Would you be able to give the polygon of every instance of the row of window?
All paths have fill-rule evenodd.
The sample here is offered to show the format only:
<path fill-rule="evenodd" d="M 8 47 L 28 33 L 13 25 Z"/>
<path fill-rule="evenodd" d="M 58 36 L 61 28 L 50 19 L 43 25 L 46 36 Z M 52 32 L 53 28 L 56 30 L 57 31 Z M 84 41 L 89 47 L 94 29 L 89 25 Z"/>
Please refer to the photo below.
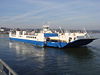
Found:
<path fill-rule="evenodd" d="M 36 37 L 32 37 L 28 36 L 25 38 L 35 38 L 36 40 Z"/>

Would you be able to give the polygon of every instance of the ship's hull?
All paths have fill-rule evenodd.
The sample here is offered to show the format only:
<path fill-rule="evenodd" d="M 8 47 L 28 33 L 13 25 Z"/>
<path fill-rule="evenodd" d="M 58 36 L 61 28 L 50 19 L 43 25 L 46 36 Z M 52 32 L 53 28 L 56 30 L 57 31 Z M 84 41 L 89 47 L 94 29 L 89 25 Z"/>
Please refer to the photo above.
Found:
<path fill-rule="evenodd" d="M 32 40 L 23 39 L 15 38 L 10 38 L 10 40 L 13 40 L 26 43 L 29 43 L 33 45 L 44 47 L 44 42 Z"/>
<path fill-rule="evenodd" d="M 96 39 L 82 39 L 76 40 L 72 42 L 69 43 L 65 42 L 46 42 L 38 41 L 34 40 L 36 41 L 32 40 L 23 39 L 15 38 L 10 38 L 10 40 L 13 40 L 21 42 L 29 43 L 33 45 L 44 47 L 54 47 L 61 48 L 74 47 L 78 47 L 89 44 L 90 43 L 94 40 Z"/>
<path fill-rule="evenodd" d="M 67 44 L 65 47 L 78 47 L 86 45 L 90 43 L 94 40 L 96 39 L 94 38 L 90 38 L 88 39 L 82 39 L 76 40 Z"/>

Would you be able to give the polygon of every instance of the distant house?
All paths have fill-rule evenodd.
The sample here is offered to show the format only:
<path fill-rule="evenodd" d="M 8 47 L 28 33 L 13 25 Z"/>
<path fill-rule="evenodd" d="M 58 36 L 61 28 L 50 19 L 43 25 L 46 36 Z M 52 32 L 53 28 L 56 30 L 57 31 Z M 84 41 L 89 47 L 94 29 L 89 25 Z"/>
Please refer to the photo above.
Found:
<path fill-rule="evenodd" d="M 4 29 L 0 29 L 1 33 L 2 32 L 6 31 Z"/>
<path fill-rule="evenodd" d="M 0 33 L 8 33 L 10 29 L 5 27 L 1 27 L 0 29 Z"/>

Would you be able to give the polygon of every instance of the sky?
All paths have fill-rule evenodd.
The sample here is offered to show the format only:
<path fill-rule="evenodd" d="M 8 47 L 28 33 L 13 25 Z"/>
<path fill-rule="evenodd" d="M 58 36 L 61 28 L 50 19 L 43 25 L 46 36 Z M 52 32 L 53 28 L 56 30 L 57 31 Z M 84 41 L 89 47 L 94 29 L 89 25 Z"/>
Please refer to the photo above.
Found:
<path fill-rule="evenodd" d="M 67 29 L 77 29 L 81 28 L 92 29 L 100 29 L 100 0 L 0 0 L 0 27 L 10 27 L 28 28 L 41 27 L 45 24 L 47 24 L 51 26 L 52 27 L 56 28 L 60 26 L 61 27 Z"/>

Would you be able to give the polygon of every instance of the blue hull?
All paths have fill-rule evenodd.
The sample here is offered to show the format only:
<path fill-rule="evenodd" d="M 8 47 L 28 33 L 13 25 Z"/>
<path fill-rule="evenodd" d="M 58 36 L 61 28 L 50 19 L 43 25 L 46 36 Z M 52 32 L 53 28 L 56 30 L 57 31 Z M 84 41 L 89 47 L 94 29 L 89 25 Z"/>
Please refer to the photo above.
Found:
<path fill-rule="evenodd" d="M 44 42 L 38 41 L 29 40 L 23 39 L 14 38 L 10 38 L 10 40 L 13 40 L 26 43 L 29 43 L 33 45 L 44 47 Z"/>
<path fill-rule="evenodd" d="M 68 43 L 64 42 L 46 42 L 46 46 L 51 47 L 63 48 L 63 47 L 67 46 Z"/>
<path fill-rule="evenodd" d="M 44 47 L 44 46 L 49 47 L 55 47 L 60 48 L 73 47 L 77 47 L 89 44 L 90 43 L 94 40 L 96 39 L 82 39 L 76 40 L 72 42 L 68 43 L 64 42 L 46 42 L 36 41 L 23 39 L 14 38 L 10 38 L 10 40 L 13 40 L 22 42 L 29 43 L 33 45 Z"/>

